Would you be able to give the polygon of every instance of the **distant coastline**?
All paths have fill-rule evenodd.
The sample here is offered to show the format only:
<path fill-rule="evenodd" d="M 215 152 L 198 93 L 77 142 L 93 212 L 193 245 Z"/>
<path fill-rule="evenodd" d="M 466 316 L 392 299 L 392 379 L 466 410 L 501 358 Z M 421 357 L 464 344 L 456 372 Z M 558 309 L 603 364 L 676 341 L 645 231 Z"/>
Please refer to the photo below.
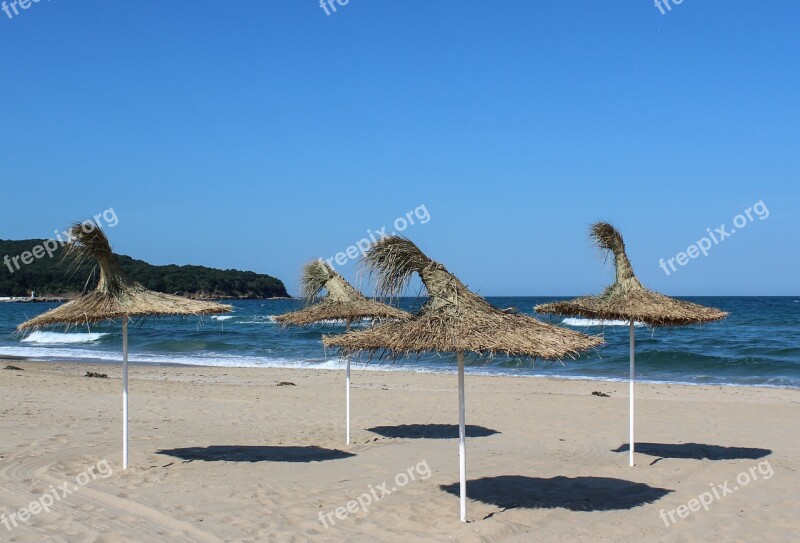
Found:
<path fill-rule="evenodd" d="M 30 297 L 0 297 L 0 303 L 62 303 L 67 302 L 78 297 L 78 294 L 63 296 L 45 296 L 32 298 Z M 280 300 L 284 299 L 289 300 L 296 298 L 289 296 L 263 297 L 247 297 L 225 296 L 187 296 L 188 298 L 200 300 Z"/>
<path fill-rule="evenodd" d="M 154 291 L 197 299 L 222 300 L 253 299 L 278 299 L 290 296 L 282 280 L 266 274 L 232 269 L 219 269 L 195 265 L 155 265 L 123 255 L 118 255 L 117 259 L 123 272 L 135 281 Z M 14 298 L 18 302 L 29 302 L 63 301 L 76 298 L 84 291 L 91 290 L 98 280 L 97 272 L 88 262 L 73 269 L 70 263 L 64 261 L 64 247 L 58 247 L 50 257 L 46 256 L 28 261 L 18 261 L 18 268 L 9 256 L 20 255 L 32 252 L 31 248 L 43 245 L 47 241 L 38 239 L 22 240 L 0 240 L 0 261 L 6 254 L 8 263 L 0 265 L 0 296 Z"/>
<path fill-rule="evenodd" d="M 69 301 L 69 297 L 52 297 L 47 296 L 43 297 L 37 297 L 33 298 L 29 297 L 0 297 L 0 303 L 60 303 Z"/>

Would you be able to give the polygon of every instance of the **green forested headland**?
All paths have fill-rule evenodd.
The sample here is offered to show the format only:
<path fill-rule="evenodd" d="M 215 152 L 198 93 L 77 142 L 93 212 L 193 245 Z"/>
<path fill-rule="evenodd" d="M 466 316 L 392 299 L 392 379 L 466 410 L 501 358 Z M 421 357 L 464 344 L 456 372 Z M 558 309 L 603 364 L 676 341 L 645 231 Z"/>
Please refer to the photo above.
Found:
<path fill-rule="evenodd" d="M 157 266 L 119 254 L 119 262 L 124 272 L 132 279 L 143 284 L 146 288 L 160 292 L 200 298 L 256 298 L 289 297 L 282 281 L 269 275 L 237 270 L 223 270 L 191 265 L 180 266 L 176 265 Z M 44 240 L 33 239 L 16 241 L 0 239 L 0 296 L 28 296 L 34 290 L 38 296 L 61 296 L 81 293 L 87 285 L 91 289 L 96 285 L 97 277 L 92 264 L 86 263 L 77 269 L 62 257 L 64 249 L 59 247 L 51 257 L 34 258 L 30 264 L 24 264 L 18 258 L 19 270 L 11 259 L 44 243 Z"/>

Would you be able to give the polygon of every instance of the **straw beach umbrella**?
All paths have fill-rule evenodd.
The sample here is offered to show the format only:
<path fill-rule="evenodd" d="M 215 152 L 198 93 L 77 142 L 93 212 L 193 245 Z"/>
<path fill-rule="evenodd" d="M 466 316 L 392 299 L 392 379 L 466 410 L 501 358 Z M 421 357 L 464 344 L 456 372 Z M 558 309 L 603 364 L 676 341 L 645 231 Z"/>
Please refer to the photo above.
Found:
<path fill-rule="evenodd" d="M 348 332 L 352 322 L 359 321 L 365 318 L 403 320 L 410 318 L 408 313 L 392 306 L 368 299 L 353 287 L 327 263 L 321 260 L 313 260 L 304 266 L 301 288 L 303 296 L 307 302 L 313 301 L 323 289 L 328 293 L 322 300 L 303 309 L 275 317 L 276 321 L 284 325 L 290 324 L 301 326 L 332 320 L 345 320 Z M 350 445 L 350 357 L 346 357 L 346 443 Z"/>
<path fill-rule="evenodd" d="M 122 272 L 117 257 L 112 251 L 106 236 L 94 222 L 75 223 L 69 231 L 70 239 L 65 255 L 74 257 L 76 265 L 88 260 L 94 260 L 99 268 L 99 281 L 94 291 L 85 294 L 73 301 L 66 303 L 20 325 L 17 330 L 22 331 L 53 325 L 79 326 L 107 320 L 122 319 L 123 359 L 123 469 L 128 468 L 128 347 L 127 334 L 129 318 L 136 317 L 179 315 L 201 315 L 225 313 L 232 310 L 231 306 L 208 302 L 191 300 L 183 297 L 154 292 L 133 281 Z"/>
<path fill-rule="evenodd" d="M 590 227 L 590 236 L 595 245 L 608 256 L 613 254 L 616 268 L 616 281 L 598 296 L 590 296 L 540 305 L 535 308 L 538 312 L 565 316 L 574 315 L 592 319 L 628 321 L 630 341 L 629 368 L 629 465 L 634 466 L 634 394 L 635 372 L 635 323 L 639 322 L 652 326 L 677 326 L 717 321 L 726 317 L 727 313 L 717 309 L 671 298 L 645 288 L 636 277 L 626 253 L 623 237 L 610 223 L 599 222 Z"/>
<path fill-rule="evenodd" d="M 493 307 L 483 298 L 472 292 L 442 265 L 430 259 L 412 241 L 399 237 L 387 237 L 376 243 L 365 256 L 365 263 L 377 278 L 379 292 L 391 296 L 400 295 L 415 272 L 419 275 L 428 293 L 428 299 L 418 313 L 409 321 L 383 324 L 366 331 L 358 331 L 335 337 L 325 336 L 324 343 L 328 346 L 338 347 L 346 354 L 358 352 L 391 357 L 428 352 L 456 353 L 458 362 L 460 489 L 460 518 L 466 522 L 466 479 L 464 389 L 464 354 L 468 352 L 483 356 L 499 354 L 548 359 L 556 359 L 575 356 L 581 351 L 602 344 L 602 339 L 544 323 L 532 317 L 503 311 Z"/>

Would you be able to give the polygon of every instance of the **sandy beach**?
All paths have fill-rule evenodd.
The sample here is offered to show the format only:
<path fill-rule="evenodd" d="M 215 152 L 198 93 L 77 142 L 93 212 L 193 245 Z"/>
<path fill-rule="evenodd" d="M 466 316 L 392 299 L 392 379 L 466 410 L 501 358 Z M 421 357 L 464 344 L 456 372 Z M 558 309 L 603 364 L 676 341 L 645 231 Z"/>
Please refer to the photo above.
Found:
<path fill-rule="evenodd" d="M 552 2 L 208 1 L 143 3 L 0 0 L 0 71 L 7 82 L 0 175 L 0 543 L 800 543 L 800 253 L 792 241 L 800 231 L 800 60 L 800 2 Z"/>
<path fill-rule="evenodd" d="M 134 365 L 131 370 L 131 469 L 121 471 L 120 366 L 8 360 L 23 370 L 0 370 L 1 409 L 0 496 L 5 514 L 22 510 L 25 519 L 4 520 L 0 527 L 1 541 L 136 542 L 177 541 L 561 541 L 668 542 L 797 541 L 800 534 L 800 482 L 796 430 L 800 417 L 800 393 L 790 389 L 639 384 L 637 411 L 639 450 L 636 468 L 627 467 L 627 384 L 623 383 L 467 375 L 468 524 L 458 521 L 457 406 L 455 375 L 396 372 L 357 371 L 353 372 L 353 443 L 344 445 L 343 374 L 338 371 Z M 85 377 L 87 370 L 108 374 L 108 379 Z"/>

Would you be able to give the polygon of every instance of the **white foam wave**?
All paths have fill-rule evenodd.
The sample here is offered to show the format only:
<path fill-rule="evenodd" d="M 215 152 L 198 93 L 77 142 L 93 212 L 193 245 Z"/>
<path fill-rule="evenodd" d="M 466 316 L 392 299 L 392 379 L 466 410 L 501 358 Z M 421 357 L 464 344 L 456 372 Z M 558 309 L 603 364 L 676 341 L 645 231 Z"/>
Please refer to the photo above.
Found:
<path fill-rule="evenodd" d="M 91 343 L 99 340 L 108 335 L 107 333 L 62 333 L 42 331 L 34 331 L 20 341 L 23 343 L 49 344 L 74 344 Z"/>
<path fill-rule="evenodd" d="M 337 357 L 326 360 L 312 359 L 266 358 L 250 356 L 219 356 L 205 353 L 192 356 L 159 355 L 153 354 L 131 354 L 131 361 L 140 363 L 255 368 L 286 368 L 332 370 L 342 370 L 345 366 L 345 360 Z M 93 350 L 75 348 L 31 347 L 0 347 L 0 355 L 18 356 L 35 360 L 95 362 L 108 363 L 120 363 L 122 356 L 121 352 Z M 515 377 L 520 378 L 547 378 L 575 380 L 626 382 L 628 378 L 617 378 L 605 376 L 571 375 L 552 373 L 527 371 L 521 372 L 512 368 L 500 368 L 489 366 L 475 366 L 466 368 L 468 373 L 478 375 Z M 409 364 L 398 365 L 391 363 L 367 363 L 353 361 L 351 367 L 353 371 L 398 371 L 420 373 L 447 374 L 455 374 L 457 370 L 455 362 L 432 366 L 420 366 Z M 754 386 L 776 388 L 798 388 L 797 383 L 766 383 L 762 382 L 744 383 L 727 383 L 721 377 L 718 381 L 666 380 L 641 380 L 640 383 L 729 386 Z"/>
<path fill-rule="evenodd" d="M 252 316 L 251 320 L 243 321 L 238 321 L 237 324 L 260 324 L 262 325 L 277 324 L 277 321 L 275 320 L 275 316 L 271 315 L 265 316 Z"/>
<path fill-rule="evenodd" d="M 233 316 L 216 316 L 216 315 L 211 317 L 213 320 L 224 321 L 234 318 Z"/>
<path fill-rule="evenodd" d="M 346 325 L 346 319 L 325 319 L 316 322 L 315 324 L 342 325 Z M 369 318 L 362 318 L 352 322 L 352 326 L 357 326 L 367 324 L 369 324 L 374 320 Z"/>
<path fill-rule="evenodd" d="M 267 315 L 263 316 L 255 316 L 251 317 L 251 320 L 236 322 L 239 324 L 278 324 L 275 315 Z M 325 319 L 314 323 L 317 324 L 340 325 L 346 325 L 346 319 Z M 353 322 L 352 326 L 365 326 L 372 323 L 374 319 L 368 318 L 363 318 Z"/>
<path fill-rule="evenodd" d="M 566 318 L 561 321 L 561 323 L 568 326 L 581 327 L 608 326 L 628 326 L 630 321 L 624 320 L 605 320 L 597 319 L 575 318 Z M 635 322 L 634 327 L 641 327 L 645 325 L 640 322 Z"/>
<path fill-rule="evenodd" d="M 135 353 L 128 355 L 131 362 L 162 364 L 173 364 L 201 366 L 314 369 L 344 369 L 345 359 L 333 358 L 325 360 L 315 359 L 249 356 L 245 355 L 221 355 L 213 353 L 197 353 L 190 355 Z M 0 347 L 0 355 L 15 356 L 37 360 L 58 361 L 120 362 L 122 357 L 121 351 L 109 351 L 62 347 L 10 347 Z M 366 368 L 367 364 L 352 362 L 352 368 Z"/>

